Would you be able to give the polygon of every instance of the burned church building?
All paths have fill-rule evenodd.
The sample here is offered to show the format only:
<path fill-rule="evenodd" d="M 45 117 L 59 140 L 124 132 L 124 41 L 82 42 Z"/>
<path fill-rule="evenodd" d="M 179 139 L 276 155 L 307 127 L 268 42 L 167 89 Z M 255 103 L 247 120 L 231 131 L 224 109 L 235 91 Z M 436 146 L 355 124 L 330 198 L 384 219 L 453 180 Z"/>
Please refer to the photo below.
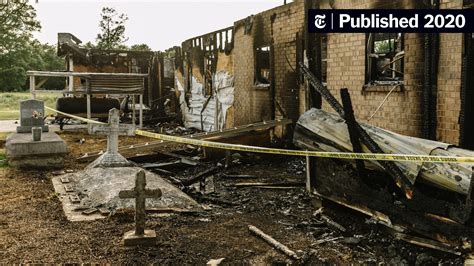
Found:
<path fill-rule="evenodd" d="M 310 8 L 328 9 L 425 8 L 437 8 L 442 9 L 470 7 L 468 1 L 455 0 L 435 1 L 398 1 L 296 0 L 290 3 L 256 14 L 235 22 L 233 26 L 185 40 L 176 55 L 175 85 L 185 125 L 208 131 L 276 118 L 286 117 L 295 120 L 312 106 L 331 111 L 327 104 L 304 81 L 300 73 L 298 62 L 304 62 L 337 98 L 341 88 L 348 88 L 352 98 L 355 114 L 358 121 L 365 122 L 402 134 L 441 141 L 472 149 L 474 145 L 472 138 L 473 130 L 471 121 L 474 114 L 471 76 L 473 58 L 472 34 L 451 33 L 431 34 L 409 33 L 343 33 L 315 34 L 307 33 L 305 22 L 306 10 Z"/>

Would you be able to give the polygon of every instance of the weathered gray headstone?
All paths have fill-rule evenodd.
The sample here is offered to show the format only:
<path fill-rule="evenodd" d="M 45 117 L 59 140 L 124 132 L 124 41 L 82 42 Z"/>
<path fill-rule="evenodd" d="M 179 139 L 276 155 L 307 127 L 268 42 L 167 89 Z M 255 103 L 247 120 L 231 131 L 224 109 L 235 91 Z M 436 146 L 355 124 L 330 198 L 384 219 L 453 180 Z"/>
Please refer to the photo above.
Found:
<path fill-rule="evenodd" d="M 123 199 L 130 198 L 135 198 L 135 230 L 124 233 L 124 245 L 128 246 L 139 245 L 151 245 L 155 243 L 156 239 L 156 232 L 153 230 L 145 230 L 146 208 L 145 201 L 146 203 L 146 198 L 160 198 L 163 192 L 159 189 L 146 189 L 146 178 L 144 170 L 140 170 L 136 175 L 135 188 L 131 190 L 119 191 L 119 197 Z"/>
<path fill-rule="evenodd" d="M 118 167 L 130 166 L 134 165 L 130 162 L 118 152 L 118 135 L 126 135 L 133 136 L 135 128 L 133 125 L 129 125 L 119 124 L 120 120 L 120 111 L 114 108 L 109 111 L 108 125 L 97 124 L 91 126 L 91 134 L 96 134 L 107 135 L 107 149 L 105 153 L 98 158 L 88 166 L 89 168 L 96 167 Z"/>
<path fill-rule="evenodd" d="M 44 108 L 44 102 L 39 100 L 31 99 L 25 100 L 20 102 L 20 126 L 17 127 L 17 133 L 31 133 L 31 127 L 41 127 L 43 132 L 48 132 L 48 126 L 44 124 L 44 117 L 45 113 Z"/>

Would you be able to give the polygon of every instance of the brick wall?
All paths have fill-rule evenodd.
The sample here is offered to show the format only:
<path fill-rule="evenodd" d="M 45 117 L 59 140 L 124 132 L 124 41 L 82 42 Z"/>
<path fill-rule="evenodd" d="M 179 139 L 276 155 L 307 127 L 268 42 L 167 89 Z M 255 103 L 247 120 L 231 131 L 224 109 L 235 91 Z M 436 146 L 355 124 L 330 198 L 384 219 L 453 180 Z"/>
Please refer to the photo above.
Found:
<path fill-rule="evenodd" d="M 440 35 L 440 52 L 438 74 L 437 121 L 437 138 L 442 141 L 458 145 L 460 136 L 459 117 L 461 109 L 461 75 L 462 61 L 463 35 L 460 33 L 444 33 Z M 462 0 L 442 0 L 440 4 L 440 9 L 462 8 Z"/>
<path fill-rule="evenodd" d="M 368 120 L 392 88 L 391 86 L 380 86 L 364 92 L 366 55 L 365 46 L 366 34 L 328 34 L 328 56 L 327 85 L 331 92 L 340 100 L 339 93 L 340 88 L 348 88 L 353 102 L 355 115 L 359 121 L 368 123 L 403 134 L 414 136 L 419 136 L 421 132 L 421 93 L 423 81 L 422 76 L 423 53 L 422 46 L 422 36 L 418 34 L 405 34 L 405 66 L 404 85 L 402 90 L 396 87 L 380 110 L 374 115 L 372 119 Z M 323 110 L 332 111 L 331 107 L 323 101 Z"/>
<path fill-rule="evenodd" d="M 404 35 L 405 46 L 404 71 L 404 85 L 403 90 L 395 90 L 374 117 L 368 121 L 369 118 L 386 96 L 390 87 L 377 86 L 376 91 L 368 91 L 364 92 L 362 88 L 365 83 L 365 34 L 336 34 L 328 34 L 328 55 L 327 84 L 331 92 L 339 99 L 339 88 L 348 88 L 351 95 L 356 116 L 359 121 L 365 122 L 403 134 L 420 137 L 422 128 L 422 102 L 423 72 L 423 34 L 409 33 Z M 438 121 L 437 136 L 438 140 L 450 143 L 457 144 L 459 140 L 459 127 L 458 120 L 460 108 L 461 61 L 462 51 L 462 34 L 441 34 L 440 41 L 440 62 L 438 72 L 438 102 L 437 111 Z M 335 8 L 416 8 L 419 4 L 412 1 L 363 1 L 335 0 Z M 462 6 L 461 0 L 442 0 L 440 8 L 458 8 Z M 323 109 L 332 111 L 329 105 L 323 101 Z"/>
<path fill-rule="evenodd" d="M 252 32 L 244 34 L 245 20 L 238 21 L 234 24 L 235 29 L 234 36 L 235 40 L 233 53 L 235 57 L 234 64 L 235 78 L 235 111 L 235 124 L 237 125 L 271 119 L 273 117 L 279 118 L 284 115 L 273 105 L 278 104 L 286 115 L 296 121 L 299 115 L 298 104 L 299 93 L 296 79 L 297 77 L 293 70 L 296 69 L 296 36 L 298 32 L 303 32 L 304 22 L 304 0 L 296 0 L 295 2 L 256 14 L 253 18 Z M 274 92 L 269 88 L 255 87 L 255 49 L 262 46 L 271 46 L 273 55 Z M 275 114 L 271 113 L 275 109 Z M 273 100 L 273 92 L 275 102 Z"/>

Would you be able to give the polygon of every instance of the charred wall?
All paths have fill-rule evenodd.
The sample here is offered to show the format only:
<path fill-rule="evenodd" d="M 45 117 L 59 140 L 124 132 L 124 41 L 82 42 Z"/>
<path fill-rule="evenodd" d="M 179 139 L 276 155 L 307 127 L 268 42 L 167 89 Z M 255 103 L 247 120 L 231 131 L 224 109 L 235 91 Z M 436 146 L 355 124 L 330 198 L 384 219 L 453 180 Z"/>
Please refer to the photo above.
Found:
<path fill-rule="evenodd" d="M 175 79 L 176 91 L 180 106 L 182 121 L 186 127 L 191 127 L 206 131 L 210 131 L 233 126 L 234 114 L 233 100 L 234 100 L 233 56 L 232 52 L 233 48 L 233 28 L 230 27 L 200 36 L 192 38 L 183 42 L 176 61 L 176 72 Z"/>
<path fill-rule="evenodd" d="M 296 67 L 298 55 L 297 50 L 297 35 L 301 36 L 304 29 L 304 1 L 297 0 L 292 3 L 277 7 L 235 22 L 235 42 L 234 46 L 235 60 L 234 64 L 236 83 L 235 105 L 240 116 L 236 116 L 236 124 L 242 124 L 277 118 L 287 117 L 296 121 L 299 115 L 299 87 L 297 81 Z M 268 76 L 265 80 L 259 79 L 262 69 L 261 65 L 267 65 L 262 62 L 268 60 Z"/>

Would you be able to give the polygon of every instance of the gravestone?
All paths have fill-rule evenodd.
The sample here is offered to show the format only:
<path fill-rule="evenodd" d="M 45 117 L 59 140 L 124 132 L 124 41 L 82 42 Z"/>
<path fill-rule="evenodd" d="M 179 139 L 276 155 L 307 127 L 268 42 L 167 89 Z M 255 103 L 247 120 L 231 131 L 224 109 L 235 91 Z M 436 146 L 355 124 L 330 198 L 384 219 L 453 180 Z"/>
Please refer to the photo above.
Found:
<path fill-rule="evenodd" d="M 146 178 L 145 173 L 142 169 L 136 174 L 135 187 L 131 190 L 119 191 L 119 197 L 123 199 L 131 198 L 135 198 L 135 231 L 129 231 L 124 234 L 124 245 L 128 246 L 143 245 L 153 245 L 156 240 L 156 232 L 153 230 L 145 230 L 146 208 L 146 198 L 160 198 L 162 195 L 162 191 L 159 189 L 146 189 Z"/>
<path fill-rule="evenodd" d="M 120 110 L 113 108 L 109 112 L 108 124 L 98 124 L 92 125 L 90 133 L 94 134 L 107 135 L 107 148 L 106 152 L 89 165 L 88 168 L 101 167 L 119 167 L 132 166 L 134 165 L 130 162 L 118 152 L 118 136 L 123 135 L 134 136 L 135 127 L 131 125 L 120 124 Z"/>
<path fill-rule="evenodd" d="M 44 103 L 45 102 L 33 99 L 28 99 L 30 100 L 25 100 L 20 102 L 20 126 L 17 127 L 17 133 L 31 133 L 32 127 L 41 127 L 43 132 L 48 132 L 49 130 L 48 126 L 44 124 L 44 117 L 45 113 L 44 108 Z"/>

